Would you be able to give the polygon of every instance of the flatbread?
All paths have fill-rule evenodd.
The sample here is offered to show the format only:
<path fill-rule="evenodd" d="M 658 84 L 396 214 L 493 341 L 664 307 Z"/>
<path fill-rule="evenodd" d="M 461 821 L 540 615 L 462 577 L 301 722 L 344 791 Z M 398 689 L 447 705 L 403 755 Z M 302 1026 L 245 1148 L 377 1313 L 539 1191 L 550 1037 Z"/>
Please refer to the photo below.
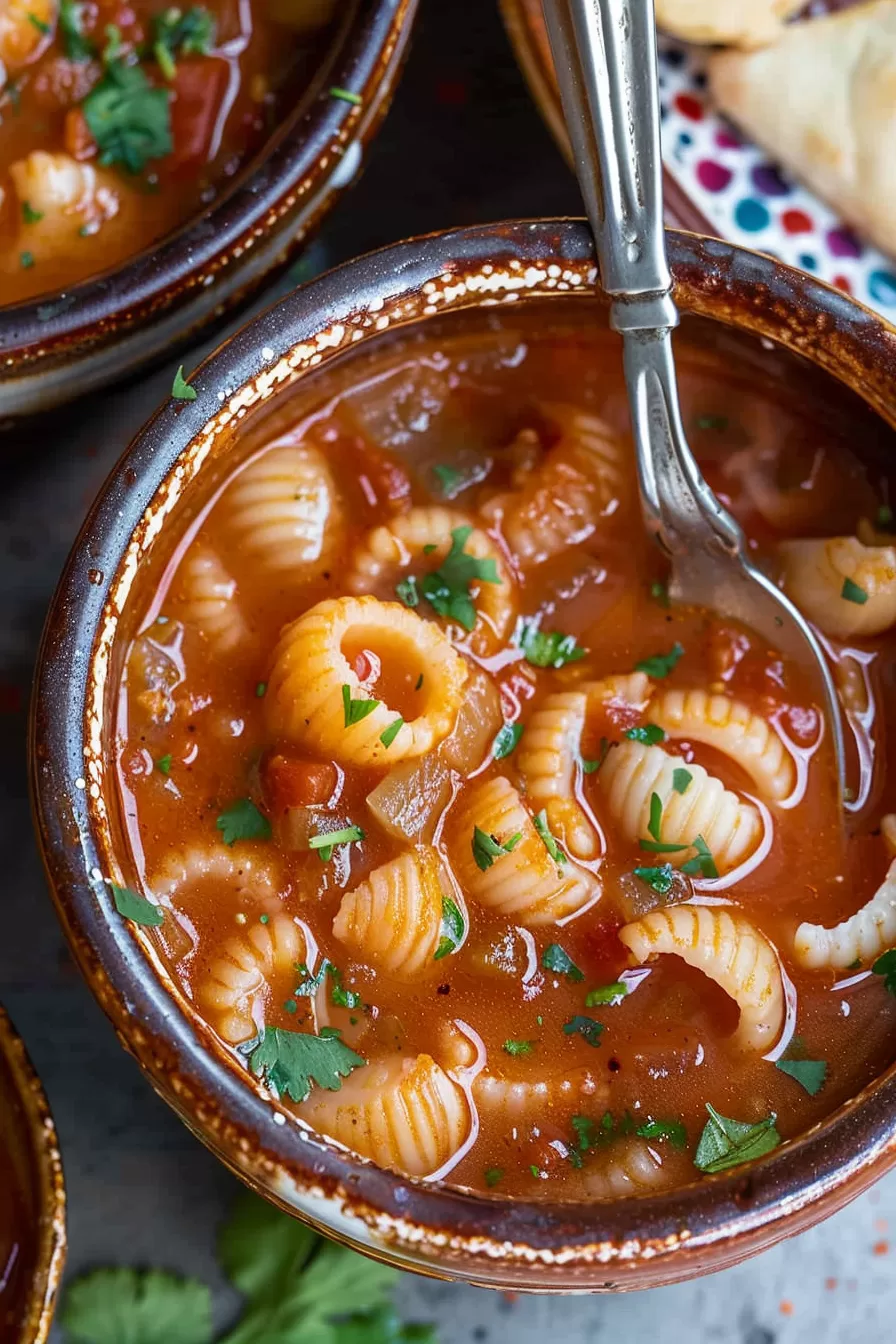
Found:
<path fill-rule="evenodd" d="M 774 40 L 780 32 L 781 23 L 804 6 L 805 0 L 656 0 L 657 23 L 668 33 L 692 42 L 728 44 L 743 47 L 755 47 Z"/>
<path fill-rule="evenodd" d="M 773 46 L 751 53 L 729 51 L 712 55 L 709 65 L 710 86 L 720 109 L 837 210 L 851 225 L 885 250 L 896 255 L 896 0 L 876 0 L 833 16 L 788 27 Z"/>

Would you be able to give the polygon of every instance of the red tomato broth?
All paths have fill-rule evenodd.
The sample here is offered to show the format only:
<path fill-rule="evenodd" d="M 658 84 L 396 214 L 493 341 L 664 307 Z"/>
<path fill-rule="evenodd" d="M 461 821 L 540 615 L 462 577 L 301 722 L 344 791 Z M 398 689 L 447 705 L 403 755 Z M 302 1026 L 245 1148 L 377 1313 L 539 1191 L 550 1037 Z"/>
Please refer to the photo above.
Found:
<path fill-rule="evenodd" d="M 118 265 L 209 207 L 275 130 L 289 101 L 306 88 L 326 52 L 334 6 L 323 0 L 292 0 L 279 6 L 262 0 L 214 0 L 177 10 L 153 0 L 37 0 L 30 10 L 47 10 L 43 18 L 29 19 L 29 4 L 15 0 L 6 37 L 0 32 L 0 67 L 6 63 L 7 79 L 0 95 L 0 303 L 12 303 L 64 288 Z M 84 110 L 111 70 L 125 68 L 167 97 L 168 147 L 148 145 L 145 161 L 137 166 L 124 163 L 117 148 L 97 143 Z M 159 17 L 204 15 L 209 28 L 191 41 L 172 37 L 171 69 L 154 55 Z M 10 59 L 8 49 L 19 27 L 23 33 L 20 59 Z M 35 166 L 21 189 L 15 174 L 30 163 Z M 39 153 L 58 156 L 56 178 Z M 67 27 L 69 14 L 78 31 L 72 36 Z"/>
<path fill-rule="evenodd" d="M 624 389 L 615 338 L 599 328 L 537 321 L 523 313 L 470 330 L 446 324 L 440 336 L 395 340 L 307 381 L 245 436 L 251 454 L 288 436 L 323 446 L 349 522 L 346 548 L 297 590 L 240 562 L 219 520 L 220 479 L 213 501 L 208 496 L 164 573 L 142 574 L 144 610 L 162 616 L 149 635 L 178 644 L 178 677 L 167 722 L 141 668 L 139 639 L 122 686 L 120 775 L 123 804 L 140 878 L 146 883 L 171 847 L 220 842 L 215 819 L 234 799 L 250 796 L 271 816 L 273 840 L 238 842 L 233 852 L 250 860 L 273 854 L 281 868 L 276 905 L 300 921 L 365 1005 L 362 1056 L 431 1054 L 451 1068 L 446 1032 L 459 1020 L 483 1040 L 489 1073 L 518 1082 L 587 1075 L 595 1086 L 577 1102 L 553 1103 L 532 1123 L 502 1126 L 481 1113 L 478 1137 L 450 1172 L 450 1182 L 484 1190 L 486 1172 L 501 1169 L 499 1192 L 530 1198 L 588 1198 L 588 1178 L 613 1157 L 616 1130 L 578 1168 L 559 1151 L 574 1141 L 571 1115 L 683 1122 L 686 1148 L 654 1139 L 668 1185 L 698 1178 L 692 1160 L 710 1103 L 724 1115 L 755 1123 L 775 1112 L 782 1137 L 795 1137 L 848 1099 L 892 1062 L 896 1004 L 878 975 L 802 971 L 791 956 L 794 930 L 804 920 L 832 925 L 863 905 L 883 879 L 889 860 L 877 826 L 896 796 L 885 776 L 872 802 L 852 822 L 844 850 L 825 749 L 816 750 L 818 721 L 801 672 L 723 616 L 668 605 L 650 589 L 664 578 L 663 561 L 642 530 L 632 481 L 626 505 L 603 518 L 590 536 L 518 580 L 519 616 L 574 637 L 587 655 L 559 670 L 532 667 L 514 652 L 479 659 L 501 690 L 504 715 L 525 724 L 546 693 L 632 667 L 680 643 L 684 654 L 658 688 L 724 685 L 725 691 L 778 723 L 809 763 L 805 795 L 794 809 L 772 808 L 775 838 L 767 855 L 717 894 L 750 918 L 777 948 L 796 995 L 794 1058 L 827 1061 L 827 1082 L 814 1098 L 771 1062 L 732 1043 L 738 1010 L 721 989 L 675 956 L 659 957 L 622 1001 L 586 1008 L 587 991 L 613 984 L 633 964 L 616 931 L 627 921 L 632 868 L 664 862 L 615 836 L 596 773 L 580 777 L 579 796 L 595 819 L 606 853 L 585 867 L 601 874 L 603 898 L 570 922 L 526 931 L 466 898 L 469 932 L 462 948 L 411 982 L 392 980 L 353 958 L 331 932 L 342 895 L 404 848 L 378 827 L 364 800 L 387 772 L 381 767 L 343 767 L 271 737 L 265 723 L 265 687 L 280 628 L 323 599 L 343 596 L 349 559 L 371 527 L 413 503 L 445 503 L 433 466 L 457 463 L 473 481 L 451 504 L 471 515 L 513 482 L 520 429 L 545 430 L 544 404 L 569 399 L 626 432 Z M 716 353 L 699 323 L 686 324 L 679 345 L 686 424 L 693 424 L 723 403 L 727 424 L 694 432 L 694 445 L 718 485 L 731 454 L 757 444 L 772 452 L 767 427 L 776 425 L 785 444 L 810 443 L 825 454 L 824 480 L 839 471 L 837 518 L 851 529 L 883 491 L 874 468 L 858 462 L 852 444 L 874 447 L 881 434 L 868 414 L 857 437 L 853 408 L 836 395 L 801 397 L 803 370 L 777 378 L 732 364 L 724 335 Z M 239 654 L 216 661 L 198 628 L 178 624 L 178 559 L 195 543 L 213 545 L 235 579 L 252 635 Z M 194 996 L 240 912 L 251 921 L 262 913 L 219 886 L 182 899 L 188 940 L 171 917 L 154 933 L 187 993 Z M 319 812 L 321 830 L 362 826 L 363 841 L 337 847 L 329 863 L 314 852 L 290 850 L 282 818 L 292 804 L 285 780 L 318 776 L 338 780 Z M 274 977 L 265 1006 L 265 1025 L 311 1031 L 307 997 L 288 1006 L 296 976 Z M 700 764 L 748 798 L 757 792 L 742 769 L 717 750 L 670 740 L 665 749 Z M 874 652 L 877 684 L 893 682 L 896 644 L 884 636 L 862 646 Z M 557 942 L 585 976 L 580 982 L 542 968 L 542 955 Z M 602 733 L 620 738 L 629 720 L 608 715 L 582 741 L 582 756 L 597 755 Z M 473 776 L 501 774 L 518 784 L 514 753 L 500 762 L 484 757 Z M 578 1014 L 602 1023 L 599 1045 L 563 1028 Z M 507 1054 L 504 1041 L 532 1042 L 527 1054 Z M 738 485 L 731 503 L 753 528 Z M 170 772 L 146 765 L 170 752 Z M 451 804 L 435 836 L 442 850 Z M 782 533 L 756 526 L 765 545 Z M 407 676 L 400 694 L 413 697 L 413 677 Z"/>

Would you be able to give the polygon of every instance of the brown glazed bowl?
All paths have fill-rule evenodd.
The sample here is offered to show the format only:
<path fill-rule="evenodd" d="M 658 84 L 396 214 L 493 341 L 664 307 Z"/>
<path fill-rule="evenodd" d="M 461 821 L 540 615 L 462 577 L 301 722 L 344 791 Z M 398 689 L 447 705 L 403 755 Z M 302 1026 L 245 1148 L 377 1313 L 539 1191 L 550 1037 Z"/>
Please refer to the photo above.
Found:
<path fill-rule="evenodd" d="M 136 438 L 106 484 L 81 533 L 51 606 L 39 661 L 31 731 L 33 797 L 40 843 L 62 923 L 93 991 L 157 1090 L 215 1153 L 255 1189 L 329 1234 L 403 1268 L 484 1285 L 527 1290 L 612 1290 L 651 1287 L 728 1266 L 814 1223 L 860 1193 L 896 1161 L 896 1066 L 813 1130 L 746 1169 L 710 1177 L 671 1193 L 605 1204 L 535 1203 L 465 1193 L 381 1170 L 303 1128 L 219 1045 L 168 973 L 147 930 L 128 924 L 115 914 L 106 880 L 135 881 L 116 792 L 116 684 L 128 631 L 129 598 L 136 574 L 158 545 L 167 559 L 172 514 L 190 515 L 197 474 L 215 471 L 257 412 L 300 380 L 400 331 L 464 321 L 463 309 L 476 309 L 492 323 L 521 304 L 551 318 L 580 312 L 582 321 L 605 320 L 589 231 L 581 221 L 544 220 L 465 229 L 398 244 L 321 276 L 248 325 L 198 369 L 194 403 L 167 403 Z M 746 359 L 778 361 L 787 375 L 822 380 L 855 411 L 857 393 L 880 417 L 888 444 L 896 414 L 896 330 L 842 294 L 760 255 L 696 236 L 672 233 L 669 242 L 679 306 Z"/>
<path fill-rule="evenodd" d="M 345 6 L 329 51 L 309 86 L 262 151 L 210 209 L 116 269 L 56 294 L 0 308 L 0 425 L 16 417 L 47 410 L 130 373 L 195 337 L 201 328 L 247 300 L 267 276 L 301 246 L 362 167 L 366 147 L 382 120 L 396 87 L 418 0 L 351 0 Z M 333 86 L 358 92 L 360 106 L 328 95 Z"/>
<path fill-rule="evenodd" d="M 65 1194 L 61 1159 L 54 1124 L 42 1089 L 20 1040 L 4 1011 L 0 1008 L 0 1219 L 0 1340 L 5 1344 L 44 1344 L 48 1338 L 57 1291 L 65 1260 Z"/>

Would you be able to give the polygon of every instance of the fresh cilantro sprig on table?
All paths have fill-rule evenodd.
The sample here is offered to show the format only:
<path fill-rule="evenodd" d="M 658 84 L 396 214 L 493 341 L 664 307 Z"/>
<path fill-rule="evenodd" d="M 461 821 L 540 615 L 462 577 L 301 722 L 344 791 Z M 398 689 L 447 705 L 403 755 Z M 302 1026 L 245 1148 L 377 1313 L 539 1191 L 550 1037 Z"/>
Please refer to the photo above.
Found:
<path fill-rule="evenodd" d="M 398 1272 L 321 1238 L 307 1227 L 247 1192 L 240 1196 L 218 1239 L 218 1258 L 226 1276 L 244 1299 L 242 1313 L 236 1325 L 217 1340 L 217 1344 L 412 1344 L 436 1344 L 435 1326 L 401 1324 L 390 1299 L 399 1278 Z M 198 1281 L 157 1270 L 101 1269 L 75 1280 L 64 1297 L 60 1317 L 68 1344 L 213 1344 L 210 1288 Z"/>

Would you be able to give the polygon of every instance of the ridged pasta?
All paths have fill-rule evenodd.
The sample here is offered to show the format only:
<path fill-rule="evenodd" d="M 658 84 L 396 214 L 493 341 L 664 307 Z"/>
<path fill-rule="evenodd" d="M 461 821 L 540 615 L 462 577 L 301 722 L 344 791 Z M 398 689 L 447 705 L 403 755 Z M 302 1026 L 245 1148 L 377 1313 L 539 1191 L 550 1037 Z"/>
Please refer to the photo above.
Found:
<path fill-rule="evenodd" d="M 466 792 L 449 816 L 448 843 L 453 870 L 465 893 L 482 905 L 525 926 L 536 927 L 566 919 L 597 899 L 601 890 L 598 879 L 569 860 L 559 864 L 551 857 L 516 789 L 504 777 L 476 781 Z M 510 852 L 500 855 L 485 872 L 478 867 L 472 853 L 473 831 L 477 827 L 502 845 L 518 834 L 522 837 Z"/>
<path fill-rule="evenodd" d="M 437 569 L 451 547 L 453 530 L 473 524 L 462 512 L 438 506 L 419 506 L 370 531 L 356 555 L 346 583 L 348 591 L 359 594 L 371 593 L 388 582 L 391 596 L 396 581 L 410 569 L 422 562 L 425 572 Z M 505 641 L 512 627 L 516 614 L 515 591 L 511 576 L 496 545 L 481 529 L 474 527 L 464 545 L 464 552 L 477 560 L 494 560 L 500 583 L 473 582 L 469 590 L 476 606 L 477 622 L 470 638 L 470 647 L 477 653 L 491 652 Z M 435 550 L 424 554 L 424 547 L 435 546 Z"/>
<path fill-rule="evenodd" d="M 40 48 L 52 40 L 52 30 L 57 18 L 57 5 L 55 0 L 4 0 L 0 13 L 0 67 L 3 73 L 2 84 L 6 84 L 6 76 L 15 72 L 32 60 Z"/>
<path fill-rule="evenodd" d="M 231 654 L 245 641 L 249 632 L 238 603 L 236 582 L 229 576 L 217 554 L 209 547 L 194 543 L 187 552 L 178 570 L 176 591 L 181 604 L 180 617 L 186 623 L 196 627 L 217 655 Z"/>
<path fill-rule="evenodd" d="M 545 808 L 550 828 L 565 849 L 576 858 L 593 859 L 600 851 L 599 836 L 575 796 L 576 773 L 581 759 L 581 739 L 588 717 L 596 707 L 615 702 L 639 711 L 645 708 L 650 695 L 651 683 L 644 673 L 608 676 L 600 681 L 581 683 L 573 690 L 548 695 L 530 717 L 515 760 L 528 799 L 535 809 Z"/>
<path fill-rule="evenodd" d="M 592 1199 L 607 1200 L 650 1194 L 670 1183 L 670 1178 L 664 1171 L 662 1158 L 642 1138 L 624 1137 L 615 1141 L 604 1155 L 589 1160 L 583 1177 L 586 1194 Z"/>
<path fill-rule="evenodd" d="M 431 847 L 407 851 L 395 859 L 375 869 L 362 884 L 343 896 L 333 927 L 334 936 L 375 968 L 407 979 L 415 977 L 432 965 L 439 944 L 444 897 L 452 892 L 439 855 Z"/>
<path fill-rule="evenodd" d="M 467 665 L 438 626 L 397 603 L 383 603 L 372 597 L 350 597 L 321 601 L 281 633 L 264 699 L 271 731 L 339 762 L 365 765 L 390 764 L 427 753 L 452 730 L 468 676 Z M 410 722 L 403 722 L 387 747 L 380 740 L 383 733 L 392 728 L 399 714 L 382 701 L 361 721 L 346 727 L 342 686 L 348 686 L 351 699 L 371 700 L 341 648 L 348 636 L 375 649 L 385 664 L 393 659 L 402 667 L 425 673 L 425 681 L 419 693 L 420 711 Z"/>
<path fill-rule="evenodd" d="M 621 497 L 625 488 L 625 446 L 617 435 L 596 416 L 572 407 L 558 405 L 545 408 L 561 427 L 561 440 L 549 451 L 524 488 L 497 497 L 486 506 L 486 513 L 501 518 L 501 530 L 514 556 L 526 566 L 544 561 L 569 546 L 582 542 L 593 532 L 598 521 Z"/>
<path fill-rule="evenodd" d="M 657 955 L 676 955 L 705 974 L 734 999 L 740 1009 L 740 1019 L 735 1038 L 745 1049 L 769 1051 L 780 1037 L 785 1017 L 785 995 L 781 968 L 775 949 L 761 933 L 743 917 L 722 908 L 682 904 L 654 911 L 620 929 L 619 937 L 640 964 Z"/>
<path fill-rule="evenodd" d="M 297 976 L 297 965 L 304 960 L 306 953 L 303 935 L 292 919 L 283 914 L 270 914 L 264 924 L 257 917 L 244 932 L 228 940 L 209 966 L 208 972 L 195 987 L 196 998 L 220 1036 L 233 1045 L 254 1038 L 263 1025 L 263 1004 L 272 991 L 272 978 L 285 975 L 290 981 L 283 989 L 286 994 Z"/>
<path fill-rule="evenodd" d="M 188 895 L 192 889 L 208 884 L 232 894 L 234 907 L 250 902 L 258 906 L 277 894 L 277 875 L 269 858 L 247 850 L 247 846 L 231 849 L 219 844 L 207 846 L 195 845 L 169 852 L 160 866 L 151 876 L 148 885 L 154 894 L 174 902 Z"/>
<path fill-rule="evenodd" d="M 890 628 L 896 621 L 896 549 L 892 546 L 866 547 L 855 537 L 836 537 L 825 539 L 803 539 L 779 543 L 779 552 L 783 561 L 785 590 L 803 614 L 826 634 L 840 640 L 877 635 Z"/>
<path fill-rule="evenodd" d="M 896 859 L 891 864 L 883 882 L 869 902 L 849 918 L 833 928 L 804 922 L 798 928 L 795 936 L 794 951 L 797 961 L 807 969 L 835 968 L 843 970 L 859 960 L 865 968 L 883 952 L 896 945 Z"/>
<path fill-rule="evenodd" d="M 686 765 L 692 779 L 684 794 L 677 793 L 673 783 L 674 771 L 684 763 L 658 746 L 627 740 L 611 748 L 597 776 L 620 836 L 631 842 L 649 838 L 651 796 L 656 793 L 662 802 L 661 842 L 690 845 L 699 836 L 703 837 L 721 876 L 741 864 L 756 850 L 764 829 L 757 807 L 744 802 L 696 763 Z M 678 867 L 694 855 L 692 849 L 663 854 L 662 860 Z"/>
<path fill-rule="evenodd" d="M 465 1092 L 429 1055 L 422 1054 L 414 1058 L 396 1058 L 374 1063 L 355 1071 L 338 1092 L 314 1091 L 299 1113 L 317 1130 L 327 1135 L 355 1153 L 373 1160 L 378 1165 L 411 1176 L 428 1176 L 440 1170 L 459 1150 L 470 1132 L 472 1116 Z"/>
<path fill-rule="evenodd" d="M 781 802 L 792 793 L 796 782 L 796 768 L 793 758 L 774 729 L 764 718 L 751 712 L 746 705 L 723 694 L 710 694 L 702 689 L 679 690 L 673 689 L 658 694 L 651 704 L 651 721 L 661 727 L 669 738 L 684 738 L 721 750 L 749 774 L 762 796 L 771 802 Z"/>
<path fill-rule="evenodd" d="M 609 1095 L 609 1085 L 585 1069 L 578 1069 L 569 1074 L 560 1074 L 534 1081 L 512 1081 L 487 1072 L 480 1073 L 473 1082 L 473 1097 L 480 1115 L 487 1114 L 503 1128 L 541 1121 L 559 1113 L 568 1115 L 584 1107 L 604 1107 Z"/>
<path fill-rule="evenodd" d="M 285 444 L 269 449 L 248 464 L 225 491 L 219 504 L 235 549 L 245 563 L 279 577 L 302 581 L 331 554 L 340 536 L 340 511 L 335 483 L 325 459 L 316 448 L 303 444 Z"/>

